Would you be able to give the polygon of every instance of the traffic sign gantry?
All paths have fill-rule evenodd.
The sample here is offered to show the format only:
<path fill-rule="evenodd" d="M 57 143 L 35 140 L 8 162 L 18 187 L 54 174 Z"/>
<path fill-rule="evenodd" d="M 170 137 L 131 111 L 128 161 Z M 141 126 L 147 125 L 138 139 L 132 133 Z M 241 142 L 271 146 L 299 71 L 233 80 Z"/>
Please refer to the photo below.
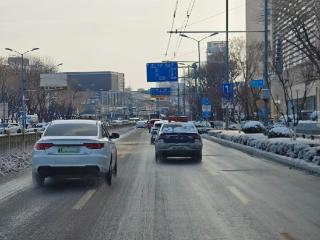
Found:
<path fill-rule="evenodd" d="M 171 89 L 169 88 L 150 88 L 150 90 L 149 91 L 151 96 L 170 96 L 171 94 Z"/>
<path fill-rule="evenodd" d="M 178 81 L 178 63 L 176 62 L 167 62 L 165 63 L 147 63 L 146 68 L 147 66 L 147 82 L 165 82 L 169 81 L 173 82 Z"/>

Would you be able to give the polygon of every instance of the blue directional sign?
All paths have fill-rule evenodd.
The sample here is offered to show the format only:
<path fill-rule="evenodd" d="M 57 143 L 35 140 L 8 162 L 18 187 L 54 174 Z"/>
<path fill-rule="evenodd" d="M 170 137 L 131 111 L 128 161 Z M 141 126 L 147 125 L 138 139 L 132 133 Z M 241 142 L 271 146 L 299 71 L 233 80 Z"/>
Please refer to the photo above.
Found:
<path fill-rule="evenodd" d="M 210 105 L 209 100 L 208 98 L 202 98 L 202 105 Z"/>
<path fill-rule="evenodd" d="M 208 119 L 212 116 L 212 112 L 210 102 L 208 98 L 202 98 L 202 114 L 203 118 Z"/>
<path fill-rule="evenodd" d="M 233 98 L 234 92 L 234 83 L 223 83 L 222 87 L 223 89 L 222 88 L 223 92 L 222 90 L 223 94 L 223 98 L 228 99 L 229 99 Z"/>
<path fill-rule="evenodd" d="M 165 81 L 173 82 L 178 81 L 178 63 L 176 62 L 167 62 L 165 63 L 147 63 L 147 82 L 167 82 Z"/>
<path fill-rule="evenodd" d="M 251 88 L 256 89 L 263 88 L 264 86 L 264 80 L 262 79 L 254 79 L 256 80 L 251 80 L 251 85 L 250 83 Z"/>
<path fill-rule="evenodd" d="M 150 88 L 150 90 L 149 91 L 151 96 L 170 96 L 171 94 L 171 89 L 169 88 Z"/>

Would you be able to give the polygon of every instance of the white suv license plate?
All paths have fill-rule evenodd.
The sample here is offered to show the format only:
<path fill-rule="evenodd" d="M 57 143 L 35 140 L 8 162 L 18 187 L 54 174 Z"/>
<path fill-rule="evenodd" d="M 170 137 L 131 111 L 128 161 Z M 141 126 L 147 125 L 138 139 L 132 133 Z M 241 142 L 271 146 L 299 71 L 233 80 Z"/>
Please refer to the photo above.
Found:
<path fill-rule="evenodd" d="M 80 153 L 80 147 L 76 146 L 74 147 L 58 147 L 58 153 L 61 154 L 75 154 Z"/>

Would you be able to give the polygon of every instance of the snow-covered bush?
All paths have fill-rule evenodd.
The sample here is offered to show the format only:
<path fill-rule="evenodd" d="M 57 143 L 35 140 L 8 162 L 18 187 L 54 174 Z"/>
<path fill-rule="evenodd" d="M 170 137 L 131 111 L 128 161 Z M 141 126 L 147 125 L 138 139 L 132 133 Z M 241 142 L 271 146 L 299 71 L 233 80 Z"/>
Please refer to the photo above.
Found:
<path fill-rule="evenodd" d="M 289 138 L 293 136 L 293 131 L 290 129 L 286 127 L 282 126 L 277 126 L 273 128 L 272 128 L 268 131 L 267 136 L 270 138 L 277 138 L 282 137 Z"/>
<path fill-rule="evenodd" d="M 248 133 L 263 133 L 265 131 L 265 127 L 264 126 L 261 122 L 257 121 L 248 121 L 243 125 L 242 130 L 243 132 Z"/>
<path fill-rule="evenodd" d="M 316 121 L 318 119 L 318 115 L 320 118 L 320 111 L 316 111 L 312 112 L 312 114 L 310 115 L 310 119 L 313 121 Z"/>

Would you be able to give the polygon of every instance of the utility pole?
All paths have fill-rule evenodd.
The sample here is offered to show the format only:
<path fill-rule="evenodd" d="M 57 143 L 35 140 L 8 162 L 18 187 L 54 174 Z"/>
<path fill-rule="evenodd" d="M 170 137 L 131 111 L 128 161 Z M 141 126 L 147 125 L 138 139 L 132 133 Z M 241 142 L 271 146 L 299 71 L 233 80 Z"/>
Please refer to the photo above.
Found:
<path fill-rule="evenodd" d="M 177 93 L 178 99 L 178 103 L 177 101 L 178 107 L 178 115 L 180 115 L 180 92 L 179 79 L 177 82 L 177 89 L 178 95 Z"/>
<path fill-rule="evenodd" d="M 268 83 L 268 57 L 269 53 L 268 44 L 268 0 L 265 0 L 264 9 L 264 30 L 264 82 L 265 86 L 268 86 L 267 81 Z M 266 107 L 265 120 L 267 124 L 268 118 L 268 108 L 267 104 L 268 104 L 266 101 Z"/>
<path fill-rule="evenodd" d="M 229 2 L 230 1 L 226 0 L 226 35 L 225 52 L 225 82 L 229 83 L 229 18 Z M 224 109 L 226 125 L 226 127 L 228 127 L 229 113 L 228 104 L 225 105 L 227 105 L 226 109 Z"/>
<path fill-rule="evenodd" d="M 225 65 L 226 63 L 226 71 L 225 75 L 226 73 L 225 80 L 227 82 L 229 82 L 229 19 L 228 21 L 229 13 L 229 9 L 228 4 L 229 6 L 229 2 L 230 1 L 226 0 L 226 47 L 225 45 L 226 49 L 226 55 L 225 57 L 226 61 Z"/>
<path fill-rule="evenodd" d="M 22 130 L 23 134 L 25 132 L 26 124 L 26 111 L 25 94 L 25 87 L 24 70 L 24 60 L 23 58 L 25 54 L 34 51 L 39 50 L 39 48 L 34 48 L 28 51 L 21 53 L 10 48 L 5 48 L 5 50 L 9 51 L 14 52 L 20 55 L 21 59 L 21 75 L 22 87 L 21 91 L 22 97 Z"/>
<path fill-rule="evenodd" d="M 183 113 L 184 117 L 186 113 L 186 98 L 185 100 L 186 94 L 186 82 L 185 69 L 183 69 L 183 77 L 184 75 L 183 84 Z M 188 67 L 189 69 L 189 66 Z"/>

